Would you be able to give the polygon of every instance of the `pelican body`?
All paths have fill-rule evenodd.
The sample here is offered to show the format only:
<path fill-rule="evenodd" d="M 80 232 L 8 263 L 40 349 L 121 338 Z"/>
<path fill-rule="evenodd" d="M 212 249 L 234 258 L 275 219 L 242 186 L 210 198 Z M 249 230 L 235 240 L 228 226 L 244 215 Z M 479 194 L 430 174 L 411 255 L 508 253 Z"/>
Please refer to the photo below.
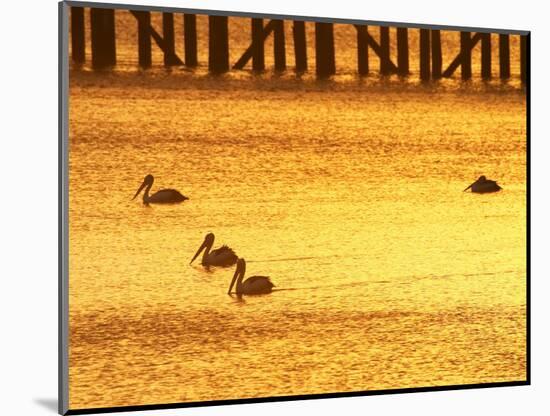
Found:
<path fill-rule="evenodd" d="M 228 294 L 230 294 L 236 282 L 236 295 L 253 295 L 268 294 L 272 292 L 272 288 L 275 286 L 267 276 L 252 276 L 243 281 L 246 269 L 246 264 L 245 259 L 241 258 L 237 260 L 237 264 L 235 272 L 228 290 Z"/>
<path fill-rule="evenodd" d="M 135 199 L 145 187 L 145 191 L 143 195 L 143 203 L 146 204 L 154 203 L 159 204 L 168 204 L 179 203 L 189 199 L 189 198 L 183 195 L 179 191 L 172 189 L 162 189 L 151 195 L 149 193 L 154 181 L 154 177 L 149 173 L 144 179 L 142 183 L 137 191 L 135 195 L 132 199 Z"/>
<path fill-rule="evenodd" d="M 227 267 L 234 265 L 237 261 L 238 257 L 234 251 L 226 245 L 218 248 L 211 251 L 215 238 L 214 233 L 207 233 L 203 242 L 191 260 L 190 265 L 203 250 L 203 254 L 201 264 L 206 267 L 212 266 Z"/>
<path fill-rule="evenodd" d="M 489 180 L 484 176 L 480 176 L 476 181 L 463 190 L 466 191 L 471 188 L 471 191 L 475 193 L 488 193 L 497 192 L 503 189 L 498 185 L 496 181 Z"/>

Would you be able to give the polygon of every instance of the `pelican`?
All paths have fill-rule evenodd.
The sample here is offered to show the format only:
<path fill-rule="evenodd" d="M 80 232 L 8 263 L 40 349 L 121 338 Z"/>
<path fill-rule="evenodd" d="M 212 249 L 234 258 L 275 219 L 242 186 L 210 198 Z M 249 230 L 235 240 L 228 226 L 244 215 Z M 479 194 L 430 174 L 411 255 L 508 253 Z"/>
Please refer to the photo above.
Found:
<path fill-rule="evenodd" d="M 242 258 L 237 259 L 237 266 L 227 293 L 231 295 L 231 290 L 236 282 L 236 295 L 251 295 L 268 294 L 272 292 L 272 288 L 275 286 L 267 276 L 252 276 L 248 278 L 243 282 L 246 268 L 246 261 Z"/>
<path fill-rule="evenodd" d="M 145 191 L 143 197 L 143 204 L 156 203 L 162 203 L 166 204 L 171 203 L 179 203 L 189 199 L 189 198 L 183 195 L 179 191 L 172 189 L 162 189 L 151 195 L 148 195 L 154 181 L 154 177 L 150 174 L 148 174 L 143 181 L 132 200 L 136 198 L 145 187 Z"/>
<path fill-rule="evenodd" d="M 498 185 L 496 181 L 489 180 L 484 176 L 480 176 L 477 180 L 466 188 L 463 192 L 464 192 L 471 188 L 471 191 L 475 193 L 488 193 L 500 191 L 502 188 Z"/>
<path fill-rule="evenodd" d="M 203 242 L 191 260 L 190 264 L 197 258 L 200 253 L 204 250 L 201 263 L 202 265 L 207 267 L 212 266 L 226 267 L 234 265 L 237 261 L 238 258 L 234 251 L 226 245 L 210 251 L 214 243 L 215 237 L 213 233 L 207 233 Z"/>

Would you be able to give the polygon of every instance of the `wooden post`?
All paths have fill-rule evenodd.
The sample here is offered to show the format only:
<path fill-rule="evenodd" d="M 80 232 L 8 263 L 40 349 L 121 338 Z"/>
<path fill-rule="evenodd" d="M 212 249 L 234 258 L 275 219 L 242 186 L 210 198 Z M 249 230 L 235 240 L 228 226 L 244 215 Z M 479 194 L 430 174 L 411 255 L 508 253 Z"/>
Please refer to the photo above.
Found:
<path fill-rule="evenodd" d="M 471 46 L 470 44 L 471 40 L 469 32 L 460 32 L 460 45 L 461 67 L 461 77 L 463 80 L 467 80 L 471 78 L 472 73 L 471 64 Z"/>
<path fill-rule="evenodd" d="M 510 52 L 509 39 L 509 35 L 505 34 L 499 34 L 499 74 L 501 79 L 508 79 L 510 76 Z"/>
<path fill-rule="evenodd" d="M 145 13 L 132 10 L 128 11 L 138 20 L 138 28 L 142 27 L 138 34 L 138 45 L 140 44 L 139 39 L 141 35 L 143 43 L 151 41 L 144 38 L 148 35 L 152 38 L 165 55 L 165 61 L 168 54 L 169 60 L 174 62 L 174 65 L 183 65 L 183 61 L 175 54 L 173 43 L 171 48 L 165 38 L 158 34 L 154 28 L 150 26 L 150 19 L 149 12 Z M 144 56 L 150 55 L 150 51 L 146 48 L 148 52 Z"/>
<path fill-rule="evenodd" d="M 527 83 L 528 67 L 528 52 L 529 54 L 528 47 L 529 47 L 528 42 L 528 35 L 520 35 L 520 73 L 522 83 Z"/>
<path fill-rule="evenodd" d="M 431 50 L 432 58 L 431 56 L 432 62 L 432 79 L 440 79 L 442 75 L 442 60 L 441 39 L 440 30 L 431 30 Z"/>
<path fill-rule="evenodd" d="M 491 33 L 483 33 L 481 39 L 481 75 L 483 79 L 487 79 L 491 78 L 491 71 L 492 73 L 491 64 Z"/>
<path fill-rule="evenodd" d="M 164 65 L 166 66 L 177 65 L 179 62 L 175 58 L 175 47 L 174 24 L 174 17 L 173 13 L 162 13 L 163 29 L 163 36 L 166 47 L 166 49 L 164 52 Z"/>
<path fill-rule="evenodd" d="M 252 65 L 254 71 L 263 71 L 265 68 L 264 41 L 263 38 L 263 19 L 252 18 L 251 21 L 252 43 L 253 52 L 252 59 Z"/>
<path fill-rule="evenodd" d="M 398 75 L 405 76 L 409 74 L 409 58 L 408 35 L 408 28 L 397 28 L 397 51 L 398 71 Z"/>
<path fill-rule="evenodd" d="M 295 70 L 299 73 L 307 71 L 307 52 L 306 41 L 305 22 L 301 21 L 293 21 L 293 34 L 295 57 Z"/>
<path fill-rule="evenodd" d="M 91 32 L 92 54 L 92 66 L 95 68 L 105 68 L 116 64 L 116 50 L 114 9 L 90 8 Z"/>
<path fill-rule="evenodd" d="M 420 77 L 423 82 L 430 79 L 430 29 L 420 29 Z"/>
<path fill-rule="evenodd" d="M 139 65 L 144 68 L 148 68 L 152 65 L 151 44 L 150 26 L 151 22 L 151 16 L 150 12 L 144 11 L 135 11 L 138 15 L 138 57 Z"/>
<path fill-rule="evenodd" d="M 368 49 L 368 39 L 367 41 L 368 33 L 368 27 L 365 25 L 355 25 L 357 32 L 357 51 L 358 71 L 359 75 L 364 75 L 368 74 L 369 70 Z"/>
<path fill-rule="evenodd" d="M 381 51 L 380 62 L 380 75 L 387 75 L 391 73 L 391 69 L 389 64 L 390 58 L 390 46 L 389 27 L 380 26 L 380 47 Z"/>
<path fill-rule="evenodd" d="M 284 71 L 286 68 L 286 55 L 285 44 L 284 21 L 282 20 L 274 20 L 275 24 L 274 33 L 274 49 L 275 71 Z"/>
<path fill-rule="evenodd" d="M 72 44 L 71 42 L 72 50 L 72 58 L 73 62 L 78 63 L 85 63 L 85 30 L 84 9 L 81 7 L 71 7 L 71 28 Z"/>
<path fill-rule="evenodd" d="M 461 33 L 461 49 L 459 54 L 455 58 L 443 72 L 442 77 L 449 77 L 460 67 L 467 70 L 469 67 L 469 76 L 471 77 L 471 51 L 477 44 L 481 39 L 483 33 L 476 33 L 471 39 L 468 32 L 465 37 Z M 464 70 L 462 75 L 463 79 L 469 79 L 464 77 L 468 75 Z M 463 68 L 463 63 L 467 63 L 465 64 Z"/>
<path fill-rule="evenodd" d="M 184 14 L 184 37 L 185 59 L 185 65 L 189 67 L 195 67 L 198 65 L 197 52 L 197 44 L 196 21 L 196 15 L 192 14 Z"/>
<path fill-rule="evenodd" d="M 246 50 L 236 63 L 233 65 L 233 69 L 243 69 L 247 62 L 253 58 L 254 50 L 254 45 L 251 41 L 251 44 Z M 263 28 L 260 40 L 263 44 L 267 38 L 274 30 L 276 25 L 276 20 L 270 20 Z"/>
<path fill-rule="evenodd" d="M 229 57 L 228 34 L 228 16 L 209 16 L 209 69 L 210 71 L 219 73 L 228 71 L 229 67 Z"/>
<path fill-rule="evenodd" d="M 316 60 L 316 73 L 318 77 L 325 78 L 335 74 L 335 59 L 334 46 L 333 23 L 323 23 L 315 22 L 315 38 Z"/>

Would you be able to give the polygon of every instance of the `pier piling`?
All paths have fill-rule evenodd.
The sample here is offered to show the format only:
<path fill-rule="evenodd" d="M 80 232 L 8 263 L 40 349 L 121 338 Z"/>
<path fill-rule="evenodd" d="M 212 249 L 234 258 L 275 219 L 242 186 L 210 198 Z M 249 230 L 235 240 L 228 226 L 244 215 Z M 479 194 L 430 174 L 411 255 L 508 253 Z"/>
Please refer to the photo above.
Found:
<path fill-rule="evenodd" d="M 492 74 L 491 61 L 491 33 L 483 33 L 481 37 L 481 75 L 483 79 L 490 79 Z"/>
<path fill-rule="evenodd" d="M 252 65 L 254 71 L 261 71 L 265 70 L 265 56 L 264 52 L 263 25 L 263 19 L 252 18 L 251 21 L 252 43 Z"/>
<path fill-rule="evenodd" d="M 442 74 L 442 58 L 441 37 L 440 30 L 431 30 L 431 52 L 432 68 L 431 66 L 432 74 L 432 78 L 436 80 L 441 78 Z"/>
<path fill-rule="evenodd" d="M 239 59 L 233 66 L 233 69 L 243 69 L 247 62 L 253 58 L 254 50 L 254 45 L 252 42 L 251 44 Z M 260 40 L 263 44 L 269 35 L 274 31 L 275 25 L 275 21 L 271 20 L 264 26 L 262 31 Z"/>
<path fill-rule="evenodd" d="M 80 64 L 85 62 L 85 29 L 84 8 L 80 7 L 71 7 L 71 33 L 72 37 L 71 41 L 72 53 L 72 58 L 73 62 Z"/>
<path fill-rule="evenodd" d="M 442 74 L 443 77 L 451 77 L 460 66 L 462 79 L 467 79 L 471 78 L 471 51 L 480 40 L 482 34 L 478 33 L 471 37 L 469 32 L 461 32 L 460 37 L 460 51 L 459 53 Z"/>
<path fill-rule="evenodd" d="M 408 33 L 408 28 L 397 28 L 397 49 L 398 75 L 405 76 L 409 74 L 409 56 Z"/>
<path fill-rule="evenodd" d="M 368 48 L 368 38 L 367 40 L 368 32 L 368 27 L 365 25 L 355 25 L 356 30 L 357 34 L 357 55 L 358 71 L 359 75 L 367 75 L 369 71 Z"/>
<path fill-rule="evenodd" d="M 469 32 L 460 32 L 460 46 L 461 68 L 461 77 L 463 80 L 467 80 L 471 78 L 472 73 L 471 64 L 471 37 Z"/>
<path fill-rule="evenodd" d="M 195 67 L 198 65 L 197 52 L 197 42 L 196 19 L 196 15 L 192 14 L 184 14 L 184 35 L 185 65 L 189 67 Z"/>
<path fill-rule="evenodd" d="M 527 76 L 528 68 L 527 64 L 528 52 L 528 37 L 525 35 L 521 35 L 520 38 L 520 75 L 522 83 L 527 83 Z"/>
<path fill-rule="evenodd" d="M 420 77 L 422 81 L 426 81 L 430 79 L 430 29 L 420 29 L 420 41 L 419 39 L 420 47 Z"/>
<path fill-rule="evenodd" d="M 306 41 L 305 22 L 301 21 L 293 21 L 293 34 L 295 57 L 295 69 L 297 73 L 301 73 L 307 71 L 307 52 Z"/>
<path fill-rule="evenodd" d="M 174 23 L 174 17 L 173 13 L 162 13 L 163 31 L 163 36 L 165 44 L 164 57 L 164 65 L 167 66 L 177 65 L 181 62 L 175 57 L 175 46 Z"/>
<path fill-rule="evenodd" d="M 157 45 L 163 52 L 165 56 L 165 62 L 173 62 L 173 65 L 182 65 L 183 63 L 179 57 L 175 53 L 174 47 L 172 41 L 170 47 L 170 43 L 165 40 L 170 38 L 169 30 L 163 29 L 165 37 L 160 36 L 150 24 L 151 22 L 150 12 L 132 11 L 129 12 L 135 17 L 138 22 L 138 48 L 139 62 L 145 64 L 141 66 L 148 67 L 147 63 L 151 61 L 150 40 L 151 36 Z"/>
<path fill-rule="evenodd" d="M 318 77 L 323 78 L 329 77 L 337 72 L 334 58 L 334 29 L 332 23 L 321 23 L 315 22 L 315 68 Z"/>
<path fill-rule="evenodd" d="M 481 78 L 485 80 L 492 78 L 492 34 L 485 32 L 460 32 L 460 51 L 443 71 L 442 55 L 443 33 L 438 29 L 421 28 L 419 32 L 419 76 L 422 81 L 452 76 L 460 67 L 461 77 L 465 81 L 472 78 L 472 52 L 480 42 L 480 58 Z M 357 71 L 360 76 L 368 74 L 370 69 L 370 50 L 379 58 L 379 73 L 383 76 L 394 74 L 405 76 L 410 75 L 410 50 L 408 29 L 403 27 L 393 29 L 388 26 L 379 26 L 379 37 L 375 39 L 364 24 L 355 24 L 357 45 Z M 175 13 L 162 12 L 162 35 L 151 25 L 152 15 L 149 11 L 128 10 L 136 19 L 138 24 L 137 37 L 138 60 L 140 68 L 151 68 L 153 41 L 164 53 L 164 66 L 185 65 L 175 51 Z M 265 41 L 273 33 L 274 70 L 279 72 L 287 70 L 285 20 L 277 19 L 269 20 L 264 26 L 264 18 L 251 18 L 251 44 L 231 68 L 242 69 L 251 61 L 253 71 L 265 71 Z M 115 9 L 90 8 L 90 29 L 92 68 L 102 69 L 116 65 Z M 229 56 L 228 16 L 208 16 L 208 70 L 218 74 L 230 69 Z M 334 23 L 315 22 L 315 69 L 317 77 L 326 78 L 336 74 L 334 31 Z M 72 61 L 76 64 L 86 63 L 85 7 L 71 6 L 70 27 Z M 183 13 L 183 38 L 186 66 L 195 68 L 198 64 L 197 15 Z M 300 74 L 308 70 L 306 23 L 302 21 L 292 21 L 292 36 L 296 73 Z M 501 81 L 512 77 L 512 69 L 511 56 L 517 54 L 514 43 L 513 55 L 509 35 L 501 32 L 498 36 L 498 70 Z M 529 35 L 519 35 L 520 77 L 523 84 L 527 82 L 529 67 Z M 391 33 L 395 33 L 395 64 L 392 58 Z"/>
<path fill-rule="evenodd" d="M 229 71 L 229 56 L 228 33 L 228 16 L 209 16 L 209 71 L 219 73 Z"/>
<path fill-rule="evenodd" d="M 91 33 L 92 55 L 92 66 L 97 69 L 105 68 L 116 64 L 116 50 L 114 9 L 91 8 L 90 13 Z"/>
<path fill-rule="evenodd" d="M 389 27 L 381 26 L 380 29 L 380 48 L 381 52 L 380 59 L 380 75 L 388 75 L 391 73 L 390 58 L 390 38 Z"/>
<path fill-rule="evenodd" d="M 284 71 L 286 68 L 286 52 L 285 43 L 284 20 L 274 20 L 274 49 L 275 71 Z"/>
<path fill-rule="evenodd" d="M 151 46 L 151 37 L 149 28 L 151 23 L 151 16 L 150 12 L 142 11 L 135 11 L 138 15 L 138 57 L 139 65 L 144 68 L 148 68 L 152 65 Z"/>
<path fill-rule="evenodd" d="M 510 54 L 509 35 L 505 34 L 499 34 L 499 75 L 501 79 L 508 79 L 510 76 Z"/>
<path fill-rule="evenodd" d="M 333 23 L 325 23 L 315 22 L 315 39 L 316 61 L 316 73 L 318 77 L 325 78 L 335 74 L 335 59 L 334 44 Z"/>

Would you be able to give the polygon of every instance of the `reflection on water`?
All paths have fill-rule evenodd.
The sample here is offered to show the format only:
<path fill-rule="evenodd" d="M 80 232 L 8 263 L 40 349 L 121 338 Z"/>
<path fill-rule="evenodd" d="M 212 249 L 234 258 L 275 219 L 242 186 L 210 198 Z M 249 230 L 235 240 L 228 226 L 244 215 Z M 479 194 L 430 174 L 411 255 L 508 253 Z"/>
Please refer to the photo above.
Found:
<path fill-rule="evenodd" d="M 215 78 L 187 73 L 169 74 L 154 70 L 143 74 L 70 72 L 70 408 L 80 408 L 520 380 L 525 379 L 526 183 L 525 98 L 521 91 L 487 84 L 394 85 L 395 81 L 334 80 L 329 83 L 239 75 Z M 268 275 L 276 285 L 271 295 L 240 297 L 226 295 L 234 268 L 209 268 L 188 264 L 207 232 L 216 233 L 216 247 L 226 243 L 247 260 L 247 275 Z M 144 205 L 132 197 L 147 173 L 155 175 L 152 193 L 161 187 L 176 188 L 191 199 L 178 205 Z M 498 180 L 504 191 L 487 196 L 461 192 L 482 174 Z"/>

